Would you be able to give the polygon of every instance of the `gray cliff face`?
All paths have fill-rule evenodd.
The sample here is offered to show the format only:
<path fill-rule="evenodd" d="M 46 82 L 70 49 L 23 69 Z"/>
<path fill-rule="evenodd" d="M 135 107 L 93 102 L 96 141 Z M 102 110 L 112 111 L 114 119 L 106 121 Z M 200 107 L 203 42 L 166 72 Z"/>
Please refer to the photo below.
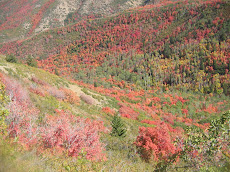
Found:
<path fill-rule="evenodd" d="M 83 16 L 91 15 L 92 14 L 104 16 L 108 16 L 114 14 L 114 13 L 122 11 L 129 8 L 133 8 L 143 4 L 143 0 L 92 0 L 58 0 L 58 2 L 56 6 L 52 8 L 48 14 L 44 17 L 35 31 L 38 32 L 48 29 L 51 27 L 59 27 L 64 26 L 64 22 L 68 15 L 68 14 L 73 13 Z"/>

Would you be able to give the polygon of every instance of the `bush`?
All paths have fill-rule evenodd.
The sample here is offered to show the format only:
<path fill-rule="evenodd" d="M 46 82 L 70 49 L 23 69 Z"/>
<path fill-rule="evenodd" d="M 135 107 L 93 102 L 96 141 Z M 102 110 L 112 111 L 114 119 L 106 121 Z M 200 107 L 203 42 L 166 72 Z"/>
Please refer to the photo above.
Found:
<path fill-rule="evenodd" d="M 67 152 L 68 156 L 77 157 L 81 154 L 82 150 L 84 150 L 86 154 L 85 157 L 86 159 L 95 160 L 105 160 L 105 156 L 103 152 L 104 146 L 100 141 L 99 132 L 104 131 L 104 127 L 102 122 L 92 121 L 89 119 L 79 118 L 72 115 L 67 112 L 55 110 L 59 113 L 57 117 L 53 116 L 48 116 L 47 118 L 49 121 L 44 129 L 44 132 L 40 135 L 42 135 L 42 141 L 43 149 L 48 149 L 55 150 L 58 152 Z"/>
<path fill-rule="evenodd" d="M 169 159 L 169 157 L 176 153 L 176 148 L 173 143 L 169 134 L 169 130 L 167 126 L 164 122 L 160 122 L 155 128 L 149 127 L 140 127 L 139 130 L 139 135 L 136 140 L 135 144 L 140 150 L 139 152 L 144 160 L 148 162 L 152 159 L 156 161 L 160 160 L 165 160 Z"/>
<path fill-rule="evenodd" d="M 183 143 L 183 151 L 181 152 L 181 156 L 188 164 L 190 166 L 196 169 L 200 169 L 201 168 L 205 165 L 206 168 L 216 166 L 216 167 L 220 167 L 225 165 L 229 163 L 230 155 L 230 111 L 228 111 L 218 118 L 211 121 L 209 129 L 204 132 L 203 130 L 197 127 L 192 126 L 187 128 L 187 138 Z"/>
<path fill-rule="evenodd" d="M 37 61 L 30 55 L 29 55 L 26 61 L 27 65 L 31 66 L 32 67 L 37 67 Z"/>
<path fill-rule="evenodd" d="M 64 92 L 65 96 L 65 101 L 66 101 L 72 104 L 79 104 L 80 100 L 80 99 L 76 94 L 76 93 L 69 89 L 64 88 L 60 89 Z"/>
<path fill-rule="evenodd" d="M 12 54 L 8 55 L 6 55 L 6 61 L 12 63 L 17 63 L 17 58 Z"/>

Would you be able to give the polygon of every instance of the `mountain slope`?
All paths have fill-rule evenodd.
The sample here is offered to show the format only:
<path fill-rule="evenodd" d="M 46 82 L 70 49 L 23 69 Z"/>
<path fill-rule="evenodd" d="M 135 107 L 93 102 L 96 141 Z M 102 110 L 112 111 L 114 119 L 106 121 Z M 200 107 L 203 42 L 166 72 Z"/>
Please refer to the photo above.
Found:
<path fill-rule="evenodd" d="M 38 33 L 51 28 L 64 26 L 65 22 L 68 23 L 76 22 L 88 17 L 92 18 L 99 17 L 107 16 L 129 8 L 136 7 L 143 4 L 142 0 L 135 1 L 131 0 L 123 0 L 115 2 L 111 0 L 101 0 L 96 3 L 92 0 L 24 0 L 20 1 L 14 0 L 4 0 L 0 2 L 0 42 L 8 42 L 14 40 L 25 38 L 32 35 L 30 34 Z"/>
<path fill-rule="evenodd" d="M 113 81 L 103 85 L 111 85 L 122 80 L 129 84 L 133 84 L 146 89 L 156 86 L 164 87 L 179 86 L 194 90 L 208 93 L 215 92 L 229 94 L 229 44 L 229 3 L 222 1 L 202 1 L 198 3 L 191 1 L 186 4 L 179 2 L 169 2 L 161 4 L 146 6 L 138 9 L 127 11 L 116 16 L 103 19 L 90 19 L 62 28 L 51 30 L 24 41 L 17 41 L 2 45 L 1 52 L 14 54 L 23 60 L 30 54 L 38 58 L 40 67 L 51 72 L 57 72 L 61 75 L 65 75 L 69 77 L 93 84 L 96 78 L 100 78 L 100 84 L 105 83 L 102 79 L 112 77 Z M 103 71 L 107 71 L 106 75 L 101 73 Z"/>
<path fill-rule="evenodd" d="M 230 119 L 230 45 L 230 14 L 230 2 L 223 0 L 204 0 L 194 1 L 164 1 L 160 3 L 152 4 L 156 1 L 143 1 L 148 5 L 126 10 L 113 16 L 97 19 L 91 16 L 84 20 L 75 23 L 74 18 L 79 14 L 70 14 L 65 22 L 67 26 L 48 30 L 29 38 L 11 42 L 0 45 L 0 52 L 6 55 L 0 55 L 0 154 L 0 164 L 0 171 L 6 171 L 12 167 L 10 162 L 28 164 L 35 171 L 40 167 L 40 171 L 182 171 L 229 171 L 230 145 L 229 125 Z M 36 163 L 23 157 L 29 153 L 35 158 Z M 48 6 L 55 7 L 56 1 Z M 125 4 L 132 1 L 121 1 Z"/>
<path fill-rule="evenodd" d="M 162 92 L 158 90 L 133 90 L 121 89 L 117 87 L 106 89 L 102 87 L 94 87 L 81 82 L 77 85 L 57 76 L 41 70 L 20 64 L 7 63 L 4 56 L 0 56 L 0 86 L 5 85 L 0 90 L 1 97 L 5 90 L 8 97 L 8 101 L 4 103 L 5 107 L 0 109 L 0 113 L 2 116 L 2 110 L 7 110 L 5 130 L 6 135 L 0 135 L 0 141 L 1 163 L 5 163 L 1 167 L 1 171 L 8 171 L 22 168 L 20 164 L 24 164 L 23 169 L 46 171 L 65 171 L 78 169 L 83 171 L 90 170 L 99 170 L 103 169 L 116 171 L 120 170 L 145 171 L 151 171 L 156 168 L 155 163 L 148 163 L 142 160 L 137 152 L 139 149 L 135 147 L 137 137 L 145 127 L 151 129 L 161 127 L 160 131 L 170 133 L 170 135 L 165 135 L 162 133 L 158 133 L 161 138 L 171 146 L 171 151 L 175 148 L 171 141 L 175 138 L 183 137 L 186 128 L 190 126 L 197 127 L 203 130 L 207 129 L 210 121 L 229 109 L 230 103 L 229 98 L 223 95 L 212 95 L 193 94 L 192 92 L 170 91 Z M 111 122 L 115 113 L 117 112 L 121 115 L 127 129 L 126 137 L 122 138 L 117 138 L 110 135 L 111 129 Z M 81 138 L 81 145 L 71 146 L 71 148 L 60 146 L 58 145 L 67 144 L 71 136 Z M 95 162 L 94 155 L 98 158 L 105 157 L 104 161 Z M 100 131 L 100 144 L 96 132 Z M 94 138 L 93 143 L 97 143 L 97 145 L 92 145 L 89 140 Z M 88 151 L 84 153 L 79 153 L 81 148 Z M 7 146 L 13 142 L 14 147 Z M 73 148 L 76 154 L 72 154 Z M 165 157 L 169 155 L 167 150 Z M 1 132 L 3 126 L 1 122 Z M 160 159 L 160 155 L 155 156 Z M 75 128 L 81 125 L 81 128 Z M 77 133 L 73 133 L 76 129 Z M 8 154 L 9 150 L 12 154 Z"/>

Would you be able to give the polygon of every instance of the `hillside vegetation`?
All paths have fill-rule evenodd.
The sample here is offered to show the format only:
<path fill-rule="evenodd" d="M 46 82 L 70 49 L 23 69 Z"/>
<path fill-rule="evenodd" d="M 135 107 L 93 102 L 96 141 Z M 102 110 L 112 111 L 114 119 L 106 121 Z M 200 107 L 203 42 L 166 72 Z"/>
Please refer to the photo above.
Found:
<path fill-rule="evenodd" d="M 229 48 L 230 14 L 230 2 L 223 0 L 197 1 L 143 1 L 139 7 L 127 10 L 112 16 L 101 18 L 89 17 L 77 22 L 72 20 L 77 16 L 71 14 L 65 27 L 52 29 L 23 40 L 5 43 L 0 45 L 0 52 L 5 55 L 0 56 L 0 99 L 1 103 L 0 118 L 1 139 L 0 146 L 2 171 L 14 171 L 17 165 L 21 163 L 33 171 L 208 171 L 229 171 L 230 167 L 230 97 L 230 53 Z M 131 3 L 122 0 L 120 3 Z"/>
<path fill-rule="evenodd" d="M 0 5 L 0 42 L 8 42 L 14 40 L 18 40 L 26 38 L 34 34 L 34 33 L 38 33 L 51 28 L 60 27 L 71 23 L 75 23 L 81 20 L 89 18 L 102 18 L 100 17 L 111 15 L 129 8 L 138 7 L 136 6 L 142 5 L 144 0 L 115 0 L 117 1 L 109 0 L 101 0 L 96 2 L 93 0 L 19 0 L 1 0 Z"/>

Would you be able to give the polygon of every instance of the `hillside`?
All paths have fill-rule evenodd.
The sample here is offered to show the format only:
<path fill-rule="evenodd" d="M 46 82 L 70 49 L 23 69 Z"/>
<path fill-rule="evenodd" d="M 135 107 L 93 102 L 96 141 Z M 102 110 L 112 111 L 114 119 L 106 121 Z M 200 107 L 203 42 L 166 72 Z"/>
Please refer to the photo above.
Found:
<path fill-rule="evenodd" d="M 9 99 L 5 99 L 5 108 L 9 113 L 6 117 L 5 127 L 10 135 L 2 140 L 0 145 L 1 159 L 1 171 L 19 171 L 24 169 L 48 171 L 57 171 L 71 169 L 76 169 L 83 171 L 105 169 L 106 171 L 113 170 L 151 171 L 156 168 L 154 164 L 143 162 L 135 151 L 139 150 L 133 145 L 138 135 L 138 127 L 150 127 L 157 126 L 172 134 L 164 139 L 171 139 L 182 136 L 187 126 L 196 126 L 201 129 L 205 129 L 209 126 L 209 122 L 217 116 L 229 109 L 230 105 L 229 98 L 223 95 L 217 96 L 194 94 L 191 92 L 169 91 L 160 93 L 156 90 L 148 91 L 127 91 L 117 88 L 109 89 L 90 87 L 80 82 L 81 86 L 54 75 L 41 70 L 20 64 L 8 63 L 4 60 L 5 56 L 1 56 L 0 65 L 1 77 L 1 85 L 4 84 L 1 88 L 1 95 L 5 92 Z M 80 154 L 81 147 L 75 147 L 76 155 L 71 155 L 71 149 L 59 147 L 56 142 L 64 142 L 76 135 L 71 134 L 74 130 L 78 131 L 77 135 L 80 139 L 84 139 L 84 134 L 91 135 L 82 146 L 86 151 L 86 159 Z M 111 122 L 116 111 L 120 113 L 127 129 L 126 137 L 122 139 L 110 136 L 111 128 Z M 90 144 L 90 138 L 95 136 L 93 143 L 97 144 L 99 141 L 95 131 L 100 132 L 101 142 L 95 153 L 95 147 L 88 147 Z M 69 156 L 81 156 L 84 160 L 72 159 L 61 153 L 63 151 L 64 154 L 67 150 Z M 84 121 L 89 123 L 91 129 L 85 127 L 80 129 L 76 128 L 79 124 L 84 126 Z M 89 161 L 94 159 L 94 155 L 96 159 L 106 157 L 106 161 L 99 162 Z M 6 145 L 6 142 L 17 143 L 17 146 L 13 148 Z M 60 136 L 55 134 L 58 130 L 64 130 Z M 77 120 L 69 131 L 71 124 L 69 120 L 73 121 Z M 1 122 L 1 131 L 4 131 L 4 126 Z M 93 119 L 92 123 L 85 118 Z M 52 155 L 57 156 L 54 160 Z M 82 132 L 83 136 L 78 133 Z"/>
<path fill-rule="evenodd" d="M 36 33 L 38 33 L 51 28 L 61 27 L 67 24 L 74 23 L 81 20 L 89 18 L 99 18 L 117 13 L 126 9 L 136 7 L 143 4 L 143 0 L 121 0 L 117 1 L 107 0 L 101 0 L 96 2 L 96 4 L 94 0 L 19 0 L 2 0 L 0 3 L 0 42 L 8 42 L 14 40 L 23 39 Z"/>
<path fill-rule="evenodd" d="M 195 3 L 192 1 L 186 4 L 179 2 L 171 2 L 154 5 L 150 5 L 133 10 L 127 11 L 116 16 L 97 20 L 86 20 L 67 27 L 51 30 L 24 41 L 19 41 L 13 42 L 0 46 L 0 52 L 4 54 L 14 53 L 19 59 L 24 60 L 30 55 L 37 59 L 40 67 L 50 72 L 54 73 L 55 71 L 61 75 L 65 75 L 73 79 L 80 80 L 92 84 L 99 79 L 99 85 L 107 86 L 117 85 L 116 82 L 125 81 L 125 83 L 130 85 L 134 84 L 145 89 L 150 89 L 155 86 L 174 87 L 178 87 L 207 93 L 216 92 L 224 92 L 228 96 L 230 92 L 229 87 L 229 27 L 230 23 L 229 14 L 230 5 L 226 2 L 207 1 Z M 104 78 L 111 81 L 105 83 Z M 216 88 L 215 84 L 222 84 Z"/>
<path fill-rule="evenodd" d="M 91 2 L 86 0 L 76 14 L 57 12 L 67 16 L 66 26 L 50 29 L 25 39 L 0 44 L 0 66 L 0 171 L 23 171 L 23 167 L 31 171 L 209 171 L 230 171 L 230 132 L 230 50 L 230 3 L 224 0 L 170 1 L 103 1 L 92 7 Z M 109 4 L 114 8 L 118 7 L 114 2 L 126 4 L 110 13 L 103 8 L 103 4 Z M 90 7 L 98 9 L 98 18 L 93 17 L 85 10 Z M 89 17 L 79 20 L 72 20 L 81 14 Z M 42 19 L 50 20 L 49 15 L 54 14 L 55 9 Z M 59 1 L 71 5 L 76 1 Z M 56 8 L 58 1 L 54 1 L 52 8 Z M 131 5 L 139 7 L 127 10 Z M 5 6 L 12 1 L 3 1 Z"/>

